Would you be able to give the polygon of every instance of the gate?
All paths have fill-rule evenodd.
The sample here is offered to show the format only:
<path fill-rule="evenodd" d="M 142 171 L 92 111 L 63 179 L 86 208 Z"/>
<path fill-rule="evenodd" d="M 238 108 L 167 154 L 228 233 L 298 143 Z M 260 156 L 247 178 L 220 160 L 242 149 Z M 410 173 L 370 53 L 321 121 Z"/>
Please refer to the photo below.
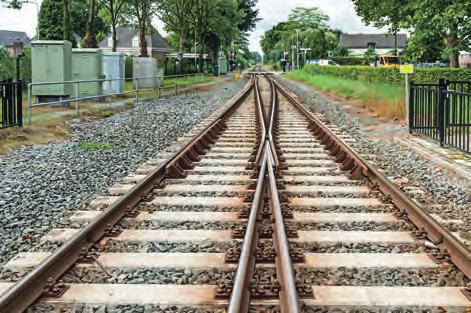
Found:
<path fill-rule="evenodd" d="M 414 132 L 421 133 L 438 141 L 441 146 L 449 146 L 470 153 L 471 111 L 471 82 L 457 81 L 450 81 L 440 80 L 438 84 L 415 84 L 411 83 L 410 90 L 409 131 Z"/>
<path fill-rule="evenodd" d="M 4 128 L 17 126 L 20 127 L 23 125 L 22 112 L 22 81 L 17 81 L 8 80 L 4 81 L 0 81 L 1 107 L 1 123 L 0 128 Z"/>

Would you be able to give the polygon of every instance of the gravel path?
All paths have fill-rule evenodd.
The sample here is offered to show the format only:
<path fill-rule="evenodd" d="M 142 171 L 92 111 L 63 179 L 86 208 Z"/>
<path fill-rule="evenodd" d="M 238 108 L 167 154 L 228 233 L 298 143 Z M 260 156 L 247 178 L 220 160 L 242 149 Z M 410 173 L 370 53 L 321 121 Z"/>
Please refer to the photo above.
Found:
<path fill-rule="evenodd" d="M 446 219 L 454 219 L 462 221 L 462 225 L 447 225 L 451 231 L 458 231 L 466 237 L 471 235 L 471 216 L 469 212 L 471 208 L 471 192 L 466 186 L 449 176 L 448 172 L 435 166 L 417 154 L 397 144 L 371 137 L 361 129 L 361 121 L 342 110 L 325 97 L 319 95 L 306 85 L 294 82 L 283 77 L 276 77 L 282 84 L 301 98 L 303 103 L 309 105 L 315 112 L 324 114 L 323 121 L 332 123 L 338 126 L 347 134 L 351 135 L 358 143 L 355 147 L 360 153 L 369 156 L 374 155 L 374 159 L 368 158 L 385 171 L 388 176 L 396 178 L 407 177 L 409 186 L 416 186 L 426 191 L 423 195 L 411 192 L 406 188 L 402 189 L 410 195 L 426 205 L 430 212 L 439 215 Z"/>
<path fill-rule="evenodd" d="M 240 81 L 226 83 L 223 87 L 198 94 L 185 95 L 145 102 L 129 111 L 98 121 L 71 124 L 71 139 L 64 142 L 38 146 L 20 148 L 0 157 L 0 266 L 20 251 L 27 251 L 38 242 L 42 235 L 52 228 L 60 227 L 73 211 L 86 207 L 95 196 L 103 192 L 115 182 L 131 172 L 148 159 L 156 156 L 196 124 L 211 113 L 240 89 L 244 82 Z"/>

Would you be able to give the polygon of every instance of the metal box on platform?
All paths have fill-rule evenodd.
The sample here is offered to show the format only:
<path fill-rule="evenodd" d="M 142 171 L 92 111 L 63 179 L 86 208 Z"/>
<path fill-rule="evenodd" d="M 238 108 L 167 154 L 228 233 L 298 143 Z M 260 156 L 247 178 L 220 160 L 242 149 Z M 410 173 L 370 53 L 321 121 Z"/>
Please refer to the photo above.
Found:
<path fill-rule="evenodd" d="M 103 90 L 105 94 L 123 93 L 125 89 L 125 80 L 124 82 L 125 74 L 125 56 L 123 53 L 115 52 L 104 52 L 102 59 L 102 73 L 105 79 L 117 79 L 110 81 L 105 81 L 103 84 Z"/>
<path fill-rule="evenodd" d="M 32 82 L 37 83 L 60 82 L 72 80 L 72 72 L 71 68 L 72 58 L 72 44 L 68 41 L 32 41 Z M 73 86 L 70 84 L 55 84 L 53 85 L 49 85 L 33 86 L 32 91 L 32 95 L 41 98 L 58 98 L 67 97 L 73 94 Z"/>
<path fill-rule="evenodd" d="M 74 81 L 87 80 L 94 80 L 103 79 L 102 70 L 102 52 L 98 49 L 72 49 L 72 77 Z M 82 97 L 95 96 L 103 94 L 103 82 L 88 82 L 84 83 L 74 84 L 74 96 Z"/>

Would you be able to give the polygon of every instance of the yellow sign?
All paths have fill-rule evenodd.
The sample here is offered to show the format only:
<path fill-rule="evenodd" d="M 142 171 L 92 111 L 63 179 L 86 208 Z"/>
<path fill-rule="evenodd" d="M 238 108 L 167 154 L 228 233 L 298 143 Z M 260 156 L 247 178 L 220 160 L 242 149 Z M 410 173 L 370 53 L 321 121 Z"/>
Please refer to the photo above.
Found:
<path fill-rule="evenodd" d="M 414 69 L 412 64 L 407 64 L 409 65 L 400 65 L 400 73 L 405 74 L 410 74 L 414 73 Z"/>

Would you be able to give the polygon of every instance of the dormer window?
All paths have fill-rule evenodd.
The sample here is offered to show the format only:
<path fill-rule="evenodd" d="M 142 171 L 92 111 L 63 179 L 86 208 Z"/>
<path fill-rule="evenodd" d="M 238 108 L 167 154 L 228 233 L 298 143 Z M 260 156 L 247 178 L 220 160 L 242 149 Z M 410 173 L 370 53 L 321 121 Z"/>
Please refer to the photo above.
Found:
<path fill-rule="evenodd" d="M 139 38 L 136 36 L 135 36 L 132 41 L 132 47 L 139 47 Z"/>
<path fill-rule="evenodd" d="M 376 46 L 376 43 L 374 42 L 370 42 L 367 44 L 367 48 L 372 48 L 370 49 L 375 50 Z"/>

